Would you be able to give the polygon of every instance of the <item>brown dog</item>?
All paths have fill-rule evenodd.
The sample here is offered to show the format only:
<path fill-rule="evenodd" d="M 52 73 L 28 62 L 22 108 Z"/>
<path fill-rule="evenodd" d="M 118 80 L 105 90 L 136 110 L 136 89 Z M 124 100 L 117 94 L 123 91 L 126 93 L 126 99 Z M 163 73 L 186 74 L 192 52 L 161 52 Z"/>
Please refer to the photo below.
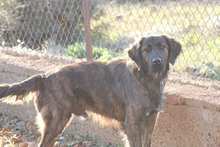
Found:
<path fill-rule="evenodd" d="M 55 71 L 48 72 L 44 74 L 36 75 L 20 83 L 0 85 L 0 98 L 8 102 L 15 101 L 25 101 L 32 98 L 28 94 L 34 91 L 36 96 L 34 99 L 35 106 L 43 121 L 44 125 L 38 126 L 42 129 L 40 147 L 51 147 L 55 144 L 55 139 L 62 131 L 69 121 L 72 114 L 79 116 L 87 117 L 87 111 L 96 113 L 108 118 L 117 120 L 121 125 L 123 130 L 127 136 L 130 147 L 150 147 L 151 141 L 151 135 L 153 131 L 158 113 L 162 109 L 163 91 L 164 85 L 166 80 L 169 68 L 169 63 L 174 64 L 176 58 L 181 51 L 181 47 L 180 43 L 166 36 L 152 36 L 148 37 L 144 37 L 133 45 L 132 48 L 128 51 L 129 59 L 114 60 L 106 62 L 97 61 L 82 63 L 76 63 L 62 67 Z"/>

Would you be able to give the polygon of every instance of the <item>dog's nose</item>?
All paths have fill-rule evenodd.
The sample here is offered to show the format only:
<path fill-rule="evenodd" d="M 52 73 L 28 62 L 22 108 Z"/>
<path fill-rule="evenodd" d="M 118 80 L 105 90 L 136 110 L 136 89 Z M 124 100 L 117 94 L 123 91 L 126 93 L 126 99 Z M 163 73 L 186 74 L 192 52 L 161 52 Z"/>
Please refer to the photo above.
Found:
<path fill-rule="evenodd" d="M 152 63 L 155 64 L 161 64 L 161 60 L 162 62 L 161 58 L 157 57 L 156 57 L 152 59 Z"/>

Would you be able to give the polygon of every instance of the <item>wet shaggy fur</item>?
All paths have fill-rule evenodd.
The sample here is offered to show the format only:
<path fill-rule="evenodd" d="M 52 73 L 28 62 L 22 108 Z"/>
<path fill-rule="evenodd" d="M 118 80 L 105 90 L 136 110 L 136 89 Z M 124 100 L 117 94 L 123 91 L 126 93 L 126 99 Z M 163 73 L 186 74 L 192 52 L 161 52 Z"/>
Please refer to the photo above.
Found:
<path fill-rule="evenodd" d="M 130 147 L 150 147 L 151 143 L 151 137 L 156 121 L 157 116 L 162 108 L 163 90 L 166 80 L 169 68 L 169 63 L 174 64 L 176 58 L 181 51 L 181 46 L 179 42 L 167 36 L 151 36 L 144 37 L 134 43 L 128 52 L 129 58 L 125 59 L 114 60 L 106 62 L 99 61 L 76 63 L 62 67 L 55 71 L 51 71 L 44 74 L 36 75 L 20 83 L 0 85 L 0 99 L 9 102 L 25 101 L 32 98 L 28 94 L 35 91 L 34 102 L 38 113 L 43 121 L 43 125 L 41 125 L 41 138 L 40 147 L 51 147 L 55 144 L 55 139 L 62 131 L 69 121 L 72 114 L 79 116 L 87 117 L 87 111 L 92 112 L 111 119 L 117 120 L 120 124 L 123 130 L 127 136 Z"/>

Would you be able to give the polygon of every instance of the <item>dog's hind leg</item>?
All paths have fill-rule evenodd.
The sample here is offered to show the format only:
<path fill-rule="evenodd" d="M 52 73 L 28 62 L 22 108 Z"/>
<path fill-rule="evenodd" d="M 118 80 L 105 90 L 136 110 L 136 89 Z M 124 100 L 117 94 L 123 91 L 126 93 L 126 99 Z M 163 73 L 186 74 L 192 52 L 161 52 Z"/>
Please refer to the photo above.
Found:
<path fill-rule="evenodd" d="M 42 118 L 44 124 L 43 125 L 41 129 L 41 141 L 39 147 L 53 147 L 54 143 L 55 143 L 55 139 L 63 130 L 69 121 L 71 117 L 71 113 L 69 112 L 67 112 L 63 109 L 59 108 L 54 105 L 55 106 L 51 106 L 43 108 L 42 109 L 40 112 L 40 114 Z"/>

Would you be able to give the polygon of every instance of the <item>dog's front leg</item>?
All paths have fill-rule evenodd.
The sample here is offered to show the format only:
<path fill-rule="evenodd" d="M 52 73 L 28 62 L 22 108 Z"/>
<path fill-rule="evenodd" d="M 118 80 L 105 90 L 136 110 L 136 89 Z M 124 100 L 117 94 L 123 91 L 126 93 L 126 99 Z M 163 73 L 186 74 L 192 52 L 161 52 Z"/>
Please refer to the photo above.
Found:
<path fill-rule="evenodd" d="M 147 112 L 144 118 L 143 116 L 143 122 L 142 120 L 140 125 L 141 127 L 141 134 L 142 146 L 140 147 L 151 147 L 151 138 L 156 122 L 158 114 L 158 112 L 154 111 L 148 114 Z"/>
<path fill-rule="evenodd" d="M 127 109 L 125 121 L 123 125 L 125 133 L 127 136 L 128 141 L 129 145 L 129 147 L 142 147 L 141 144 L 142 144 L 141 141 L 141 133 L 140 120 L 141 115 L 139 114 L 140 110 L 138 107 L 133 106 L 129 106 L 129 108 Z"/>
<path fill-rule="evenodd" d="M 159 112 L 154 111 L 148 114 L 145 110 L 140 107 L 139 109 L 137 105 L 136 107 L 129 107 L 127 111 L 126 118 L 124 124 L 124 128 L 129 144 L 130 147 L 150 147 L 151 145 L 151 137 L 156 121 L 158 113 Z"/>

